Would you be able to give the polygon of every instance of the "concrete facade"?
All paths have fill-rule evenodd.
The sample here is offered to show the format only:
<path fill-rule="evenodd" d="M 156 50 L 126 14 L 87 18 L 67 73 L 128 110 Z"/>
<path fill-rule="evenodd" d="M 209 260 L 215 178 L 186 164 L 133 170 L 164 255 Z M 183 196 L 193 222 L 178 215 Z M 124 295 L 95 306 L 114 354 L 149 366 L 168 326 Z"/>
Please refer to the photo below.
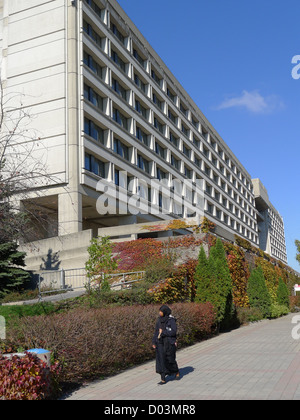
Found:
<path fill-rule="evenodd" d="M 268 193 L 260 179 L 253 179 L 252 182 L 253 182 L 256 207 L 258 211 L 258 216 L 257 220 L 258 222 L 259 242 L 260 248 L 273 257 L 280 260 L 286 264 L 287 262 L 287 258 L 285 238 L 283 218 L 274 207 L 269 200 Z"/>
<path fill-rule="evenodd" d="M 259 234 L 254 192 L 250 175 L 126 14 L 115 0 L 1 0 L 1 10 L 2 80 L 7 94 L 17 91 L 24 95 L 22 106 L 29 109 L 35 117 L 31 123 L 40 133 L 40 142 L 46 152 L 41 156 L 53 181 L 43 188 L 41 196 L 35 198 L 55 226 L 46 228 L 40 239 L 79 233 L 90 229 L 95 236 L 99 229 L 168 219 L 206 216 L 229 235 L 237 234 L 259 247 Z M 110 207 L 99 206 L 99 195 L 107 190 L 118 212 L 109 212 Z M 172 201 L 162 188 L 152 193 L 151 184 L 154 180 L 164 180 L 167 189 L 173 192 Z M 193 189 L 195 185 L 201 185 L 200 199 Z M 149 213 L 149 204 L 157 210 Z"/>

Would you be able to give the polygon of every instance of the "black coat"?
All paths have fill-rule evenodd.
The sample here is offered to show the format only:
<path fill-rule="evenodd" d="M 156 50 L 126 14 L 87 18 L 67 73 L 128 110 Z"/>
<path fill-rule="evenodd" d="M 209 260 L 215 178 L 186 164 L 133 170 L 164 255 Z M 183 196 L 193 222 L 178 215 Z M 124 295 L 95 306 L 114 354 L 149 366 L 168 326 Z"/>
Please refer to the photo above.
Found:
<path fill-rule="evenodd" d="M 158 318 L 155 329 L 152 342 L 156 347 L 156 372 L 162 374 L 170 374 L 178 372 L 178 366 L 176 360 L 176 349 L 177 329 L 176 320 L 173 316 L 169 315 L 165 323 L 161 324 L 161 317 Z M 158 338 L 160 328 L 164 329 L 160 338 Z"/>

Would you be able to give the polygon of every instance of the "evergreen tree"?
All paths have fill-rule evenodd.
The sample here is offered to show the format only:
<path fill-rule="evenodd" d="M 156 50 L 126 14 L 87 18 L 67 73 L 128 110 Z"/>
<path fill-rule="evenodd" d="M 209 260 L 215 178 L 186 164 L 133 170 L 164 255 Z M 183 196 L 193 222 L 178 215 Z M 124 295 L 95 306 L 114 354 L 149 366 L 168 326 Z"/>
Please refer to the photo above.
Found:
<path fill-rule="evenodd" d="M 30 274 L 21 267 L 25 267 L 25 256 L 26 254 L 17 250 L 18 246 L 16 242 L 10 242 L 8 243 L 0 243 L 0 296 L 15 290 L 23 286 L 26 282 L 30 280 Z"/>
<path fill-rule="evenodd" d="M 213 262 L 213 268 L 215 272 L 216 286 L 216 291 L 217 295 L 216 298 L 218 302 L 218 312 L 221 324 L 221 328 L 229 328 L 231 324 L 234 314 L 234 309 L 232 295 L 232 280 L 226 257 L 225 250 L 222 241 L 218 238 L 215 246 L 211 248 L 209 260 Z"/>
<path fill-rule="evenodd" d="M 204 249 L 202 245 L 199 252 L 198 263 L 195 272 L 195 276 L 196 294 L 195 301 L 201 303 L 210 302 L 214 305 L 215 289 L 214 291 L 215 283 L 213 276 L 213 272 L 212 265 L 207 258 Z"/>
<path fill-rule="evenodd" d="M 217 239 L 216 245 L 211 248 L 209 257 L 207 260 L 203 247 L 200 250 L 198 259 L 199 261 L 196 270 L 196 283 L 197 287 L 196 294 L 196 301 L 201 302 L 211 302 L 216 310 L 217 322 L 225 328 L 229 327 L 233 313 L 232 294 L 232 280 L 227 262 L 224 248 L 221 240 Z"/>
<path fill-rule="evenodd" d="M 247 292 L 249 299 L 250 307 L 254 307 L 259 309 L 264 317 L 269 317 L 271 313 L 271 298 L 268 290 L 266 284 L 262 268 L 259 265 L 257 268 L 253 269 L 248 280 Z"/>
<path fill-rule="evenodd" d="M 278 304 L 283 305 L 289 308 L 289 293 L 287 285 L 284 282 L 280 276 L 279 281 L 276 295 Z"/>
<path fill-rule="evenodd" d="M 199 299 L 207 287 L 208 263 L 205 251 L 203 246 L 201 246 L 198 257 L 198 263 L 195 270 L 195 285 L 197 289 L 197 295 L 199 295 Z"/>
<path fill-rule="evenodd" d="M 300 265 L 300 242 L 299 240 L 295 240 L 295 245 L 297 249 L 296 258 L 296 259 Z"/>

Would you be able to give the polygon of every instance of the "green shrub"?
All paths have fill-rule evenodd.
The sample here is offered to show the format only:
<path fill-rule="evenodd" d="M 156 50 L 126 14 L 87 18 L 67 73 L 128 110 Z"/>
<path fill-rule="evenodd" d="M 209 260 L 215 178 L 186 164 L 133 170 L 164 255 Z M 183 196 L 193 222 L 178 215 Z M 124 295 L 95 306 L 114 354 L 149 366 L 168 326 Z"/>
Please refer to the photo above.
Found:
<path fill-rule="evenodd" d="M 257 268 L 253 269 L 248 280 L 247 292 L 249 299 L 250 307 L 259 309 L 263 315 L 263 317 L 269 317 L 271 314 L 271 298 L 267 288 L 262 268 L 259 265 Z"/>
<path fill-rule="evenodd" d="M 277 305 L 276 303 L 271 305 L 271 311 L 270 318 L 277 318 L 288 314 L 289 313 L 289 309 L 287 306 L 278 304 Z"/>
<path fill-rule="evenodd" d="M 148 292 L 148 286 L 145 284 L 141 284 L 137 285 L 133 285 L 132 289 L 114 290 L 103 290 L 95 289 L 90 291 L 88 295 L 89 307 L 99 307 L 112 304 L 117 305 L 134 305 L 139 304 L 143 305 L 151 303 L 151 297 Z"/>
<path fill-rule="evenodd" d="M 250 322 L 253 322 L 258 321 L 264 319 L 264 317 L 262 313 L 259 308 L 253 307 L 254 308 L 243 307 L 239 307 L 241 308 L 237 308 L 237 318 L 240 324 L 241 325 L 246 324 Z"/>
<path fill-rule="evenodd" d="M 289 299 L 289 292 L 287 287 L 281 277 L 279 279 L 277 291 L 276 295 L 277 299 L 277 303 L 280 305 L 286 306 L 288 309 L 290 304 Z"/>

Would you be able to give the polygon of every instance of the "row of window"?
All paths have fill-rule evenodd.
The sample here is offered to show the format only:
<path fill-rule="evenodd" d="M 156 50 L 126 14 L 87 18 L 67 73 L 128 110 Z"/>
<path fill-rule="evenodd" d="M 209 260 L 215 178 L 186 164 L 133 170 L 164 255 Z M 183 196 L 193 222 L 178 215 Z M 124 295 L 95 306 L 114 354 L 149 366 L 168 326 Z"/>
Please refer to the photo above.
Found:
<path fill-rule="evenodd" d="M 227 215 L 227 214 L 210 202 L 207 202 L 207 207 L 206 209 L 207 213 L 224 223 L 226 225 L 237 231 L 237 232 L 255 243 L 258 243 L 258 235 L 252 232 L 240 223 L 233 218 Z"/>
<path fill-rule="evenodd" d="M 132 47 L 129 46 L 128 37 L 112 18 L 109 27 L 113 35 L 125 48 L 126 54 L 119 53 L 117 46 L 111 46 L 110 58 L 118 68 L 133 80 L 135 84 L 146 96 L 147 100 L 151 97 L 153 104 L 159 109 L 159 113 L 153 117 L 153 125 L 165 138 L 167 133 L 171 143 L 178 148 L 181 143 L 179 138 L 172 131 L 166 130 L 166 123 L 159 118 L 160 111 L 167 116 L 176 129 L 180 129 L 182 134 L 187 137 L 199 148 L 201 143 L 195 134 L 185 122 L 180 118 L 175 109 L 177 108 L 193 126 L 204 138 L 212 149 L 204 148 L 203 152 L 206 157 L 238 191 L 252 203 L 252 187 L 251 182 L 243 175 L 217 143 L 200 124 L 189 109 L 185 106 L 176 93 L 156 69 L 151 66 L 149 61 L 139 50 L 133 41 Z M 202 170 L 204 165 L 204 172 L 225 191 L 229 192 L 237 202 L 240 198 L 214 170 L 206 164 L 206 162 L 194 153 L 194 164 Z M 127 102 L 129 102 L 131 90 L 112 74 L 110 83 L 113 90 Z M 122 127 L 131 132 L 133 127 L 126 114 L 114 106 L 112 118 Z M 86 22 L 83 29 L 103 51 L 107 42 L 101 35 L 96 36 L 97 30 Z M 89 54 L 85 53 L 84 62 L 99 78 L 103 79 L 103 67 Z M 114 152 L 129 161 L 129 148 L 121 141 L 116 139 L 113 146 Z M 183 171 L 189 177 L 193 174 L 191 169 L 182 164 L 181 160 L 170 154 L 168 160 L 175 169 Z M 149 120 L 149 110 L 142 99 L 137 98 L 132 107 L 145 119 Z M 132 56 L 147 73 L 145 78 L 134 68 L 132 75 L 127 57 L 128 51 L 132 51 Z M 149 147 L 151 136 L 141 127 L 136 125 L 136 138 Z M 141 155 L 137 155 L 137 166 L 146 172 L 150 172 L 151 163 Z M 155 151 L 163 160 L 167 159 L 167 149 L 157 142 L 154 142 Z M 103 102 L 90 92 L 85 98 L 103 111 Z M 182 141 L 181 151 L 187 158 L 192 159 L 192 150 Z M 164 179 L 169 175 L 157 166 L 157 179 Z M 88 130 L 96 140 L 102 137 L 92 125 Z M 156 91 L 147 81 L 148 74 L 160 89 Z M 93 0 L 86 1 L 103 21 L 103 15 L 101 11 L 97 13 L 93 4 Z M 174 108 L 166 103 L 164 95 L 174 104 Z M 230 172 L 225 166 L 222 161 L 229 167 Z M 233 171 L 237 178 L 232 175 Z"/>
<path fill-rule="evenodd" d="M 203 148 L 203 153 L 224 176 L 249 200 L 252 205 L 254 200 L 248 191 L 243 186 L 224 165 L 222 165 L 215 155 L 204 145 Z M 112 89 L 124 99 L 127 100 L 128 94 L 128 90 L 125 89 L 118 80 L 112 77 Z M 120 124 L 123 128 L 127 130 L 129 129 L 128 118 L 122 114 L 116 107 L 113 114 L 113 119 Z M 103 107 L 103 100 L 96 94 L 85 92 L 85 98 L 87 99 L 100 109 Z M 162 121 L 154 113 L 153 125 L 164 137 L 166 134 L 166 129 Z M 148 111 L 137 98 L 135 101 L 135 110 L 141 114 L 145 119 L 149 119 Z M 84 62 L 89 66 L 90 62 L 95 72 L 99 73 L 99 66 L 97 66 L 94 60 L 86 53 L 85 55 Z M 169 130 L 169 140 L 175 147 L 179 148 L 179 137 L 177 137 Z M 148 145 L 148 141 L 147 136 L 150 135 L 141 134 L 141 130 L 139 126 L 137 129 L 137 138 L 142 139 L 145 145 Z M 192 149 L 190 148 L 183 142 L 183 154 L 191 160 Z M 193 136 L 193 143 L 199 150 L 200 146 L 200 140 Z M 195 164 L 200 167 L 201 158 L 195 155 Z M 89 90 L 92 88 L 87 88 L 85 89 Z M 210 171 L 209 167 L 206 171 Z"/>
<path fill-rule="evenodd" d="M 228 195 L 232 196 L 236 202 L 243 201 L 243 199 L 218 175 L 213 170 L 213 169 L 206 165 L 200 157 L 195 154 L 194 159 L 194 163 L 201 170 L 225 191 L 227 185 L 227 191 Z M 103 98 L 98 95 L 90 86 L 86 85 L 84 87 L 84 97 L 98 109 L 103 110 Z M 85 133 L 89 135 L 98 141 L 103 144 L 103 129 L 98 128 L 91 120 L 87 123 L 86 121 Z M 128 118 L 117 108 L 113 106 L 113 112 L 112 119 L 116 122 L 124 129 L 129 130 Z M 149 147 L 149 139 L 150 135 L 143 131 L 141 127 L 137 125 L 136 128 L 136 137 L 146 145 Z M 234 179 L 231 174 L 230 177 L 227 177 L 246 199 L 251 203 L 253 199 L 249 193 L 235 180 L 235 184 L 233 181 Z M 162 146 L 159 142 L 155 141 L 155 151 L 162 159 L 166 160 L 167 156 L 167 148 Z M 175 169 L 180 170 L 180 159 L 177 159 L 172 152 L 171 159 L 171 164 Z M 183 142 L 183 147 L 182 152 L 187 158 L 191 159 L 191 149 L 189 148 Z M 178 148 L 179 139 L 174 136 L 171 131 L 169 139 L 174 146 Z M 192 169 L 184 165 L 183 169 L 184 175 L 190 178 L 192 177 Z M 154 127 L 156 122 L 154 118 Z"/>
<path fill-rule="evenodd" d="M 281 252 L 277 249 L 273 247 L 271 247 L 271 255 L 276 258 L 277 258 L 286 263 L 287 263 L 287 259 L 286 254 L 285 252 Z"/>
<path fill-rule="evenodd" d="M 251 240 L 256 241 L 256 236 L 244 226 L 233 218 L 231 218 L 224 212 L 208 201 L 206 211 L 227 225 L 229 225 L 243 235 Z M 85 153 L 85 169 L 103 178 L 106 178 L 105 163 L 98 159 L 93 154 Z M 255 230 L 255 225 L 246 214 L 237 209 L 230 207 L 233 204 L 227 202 L 225 206 L 229 212 L 230 211 L 244 223 L 254 230 Z M 116 139 L 114 143 L 114 152 L 123 157 L 128 159 L 128 149 L 120 140 Z M 138 154 L 137 157 L 137 167 L 147 173 L 150 173 L 150 162 L 145 159 L 142 155 Z M 158 167 L 156 169 L 156 178 L 160 180 L 169 178 L 169 174 Z M 116 185 L 120 185 L 120 170 L 115 168 L 114 177 L 114 181 Z M 128 176 L 128 181 L 126 187 L 129 185 L 129 181 L 131 181 L 132 177 Z"/>
<path fill-rule="evenodd" d="M 232 167 L 233 170 L 251 192 L 252 188 L 251 180 L 247 180 L 235 166 L 231 164 L 231 162 L 226 153 L 221 150 L 216 141 L 212 140 L 212 147 L 218 148 L 218 154 L 223 157 L 225 162 Z M 112 49 L 111 54 L 112 59 L 124 72 L 126 68 L 126 63 L 115 50 Z M 125 37 L 118 28 L 116 24 L 111 22 L 110 28 L 112 32 L 124 46 Z M 146 89 L 146 85 L 136 73 L 134 73 L 134 78 L 135 82 L 145 93 Z M 144 60 L 135 47 L 133 49 L 133 55 L 136 60 L 145 67 L 144 65 Z M 161 85 L 162 77 L 159 77 L 156 70 L 152 69 L 151 74 L 152 79 L 158 84 Z M 176 97 L 175 93 L 168 85 L 166 89 L 166 94 L 171 101 L 174 102 Z M 153 102 L 162 110 L 162 101 L 155 92 L 153 94 Z M 188 108 L 186 107 L 180 101 L 179 109 L 187 118 L 188 112 Z M 189 134 L 189 129 L 183 122 L 181 128 L 182 133 L 188 136 Z M 168 115 L 170 120 L 175 123 L 177 118 L 169 108 Z M 126 96 L 126 89 L 124 88 L 117 87 L 124 99 Z M 199 127 L 199 123 L 193 115 L 191 118 L 194 127 Z M 84 22 L 84 30 L 89 34 L 93 34 L 93 29 L 85 28 L 88 24 Z M 162 124 L 159 121 L 155 121 L 155 124 L 160 131 L 163 132 Z M 141 111 L 141 113 L 146 113 L 146 111 L 142 105 L 137 105 Z M 94 36 L 96 44 L 97 42 L 96 36 Z M 207 134 L 204 130 L 204 135 Z"/>

